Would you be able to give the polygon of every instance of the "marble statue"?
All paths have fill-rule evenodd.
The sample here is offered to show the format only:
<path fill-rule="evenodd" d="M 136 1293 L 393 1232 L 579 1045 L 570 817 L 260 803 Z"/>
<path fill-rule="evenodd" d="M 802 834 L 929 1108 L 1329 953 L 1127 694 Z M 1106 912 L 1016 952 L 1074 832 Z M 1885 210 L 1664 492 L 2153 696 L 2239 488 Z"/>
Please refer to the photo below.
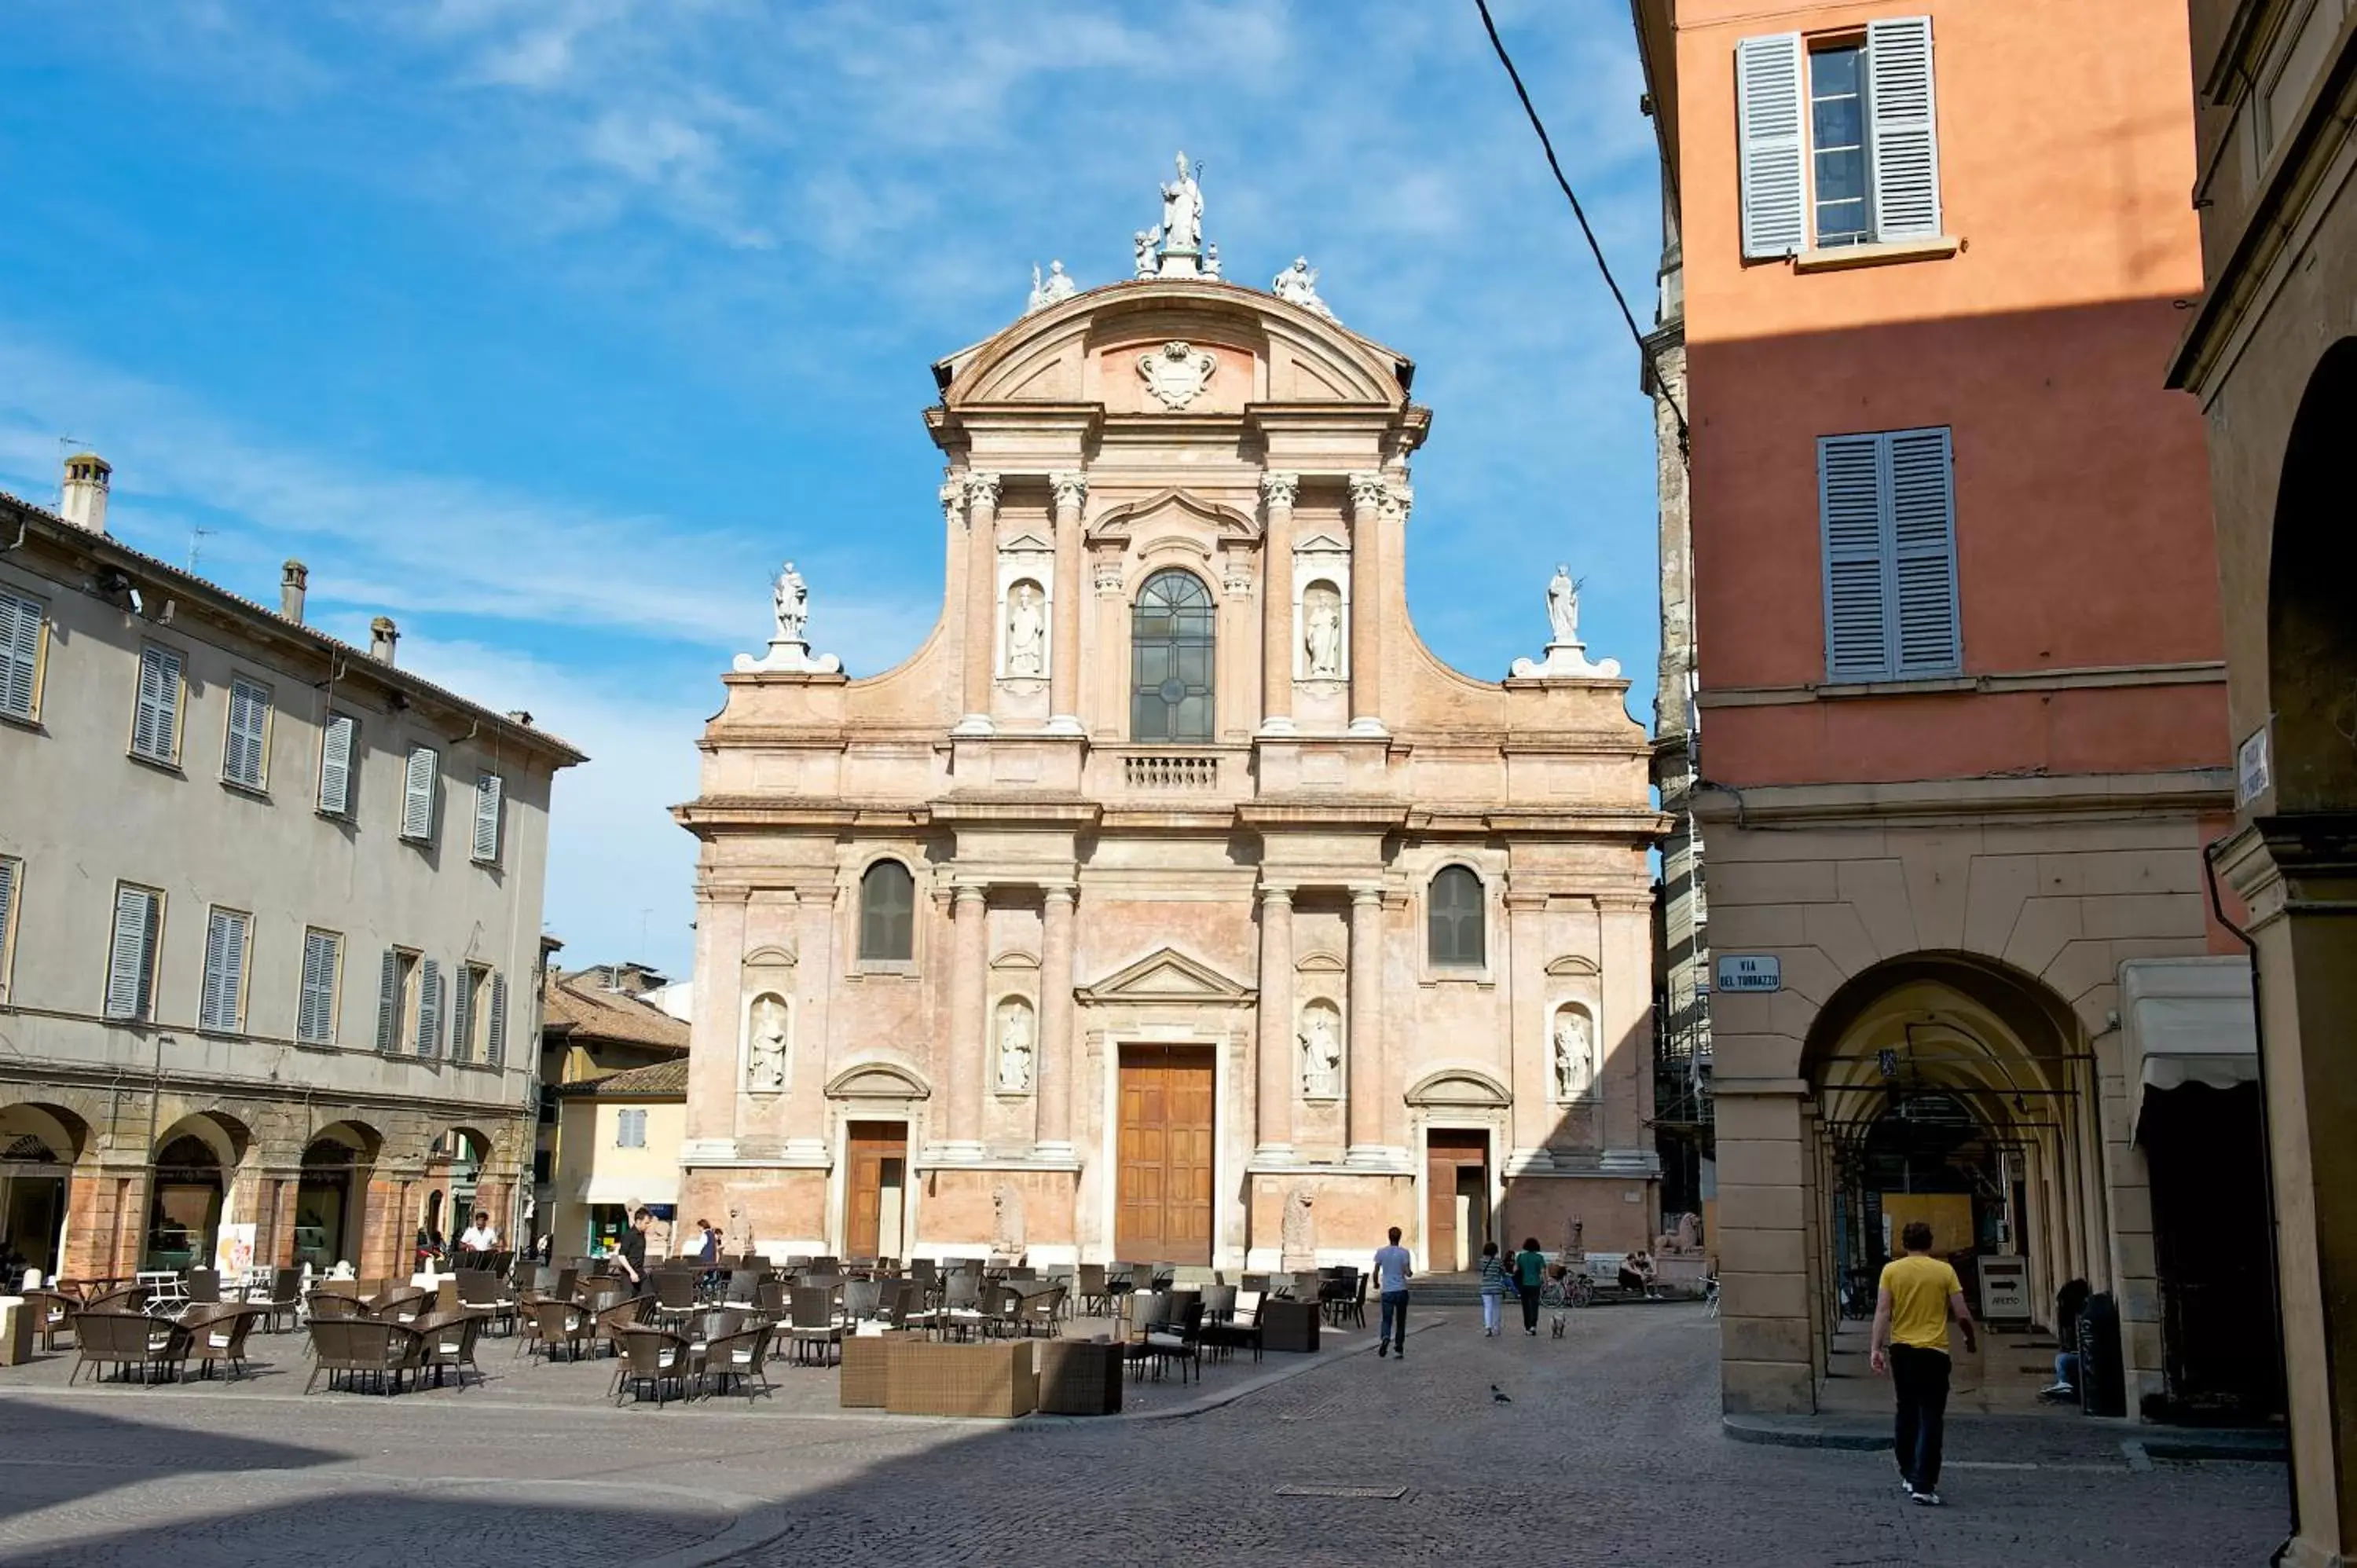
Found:
<path fill-rule="evenodd" d="M 1338 678 L 1341 675 L 1342 637 L 1340 593 L 1326 584 L 1318 584 L 1308 589 L 1303 600 L 1305 671 L 1309 678 Z"/>
<path fill-rule="evenodd" d="M 1335 319 L 1333 313 L 1317 292 L 1318 270 L 1309 266 L 1305 257 L 1297 257 L 1294 263 L 1272 280 L 1271 290 L 1281 299 L 1329 320 Z"/>
<path fill-rule="evenodd" d="M 1611 680 L 1620 677 L 1620 666 L 1617 660 L 1590 660 L 1578 636 L 1579 594 L 1581 583 L 1571 576 L 1567 565 L 1558 563 L 1545 590 L 1550 635 L 1544 660 L 1516 659 L 1510 669 L 1512 677 L 1519 679 L 1558 679 Z"/>
<path fill-rule="evenodd" d="M 812 656 L 806 638 L 810 602 L 807 585 L 791 562 L 786 562 L 772 585 L 773 630 L 766 655 L 737 654 L 733 664 L 737 672 L 782 672 L 810 674 L 830 674 L 841 671 L 841 660 L 834 655 Z"/>
<path fill-rule="evenodd" d="M 1029 1005 L 1019 999 L 1008 999 L 1000 1009 L 999 1050 L 996 1087 L 1000 1094 L 1027 1094 L 1032 1090 L 1034 1045 Z"/>
<path fill-rule="evenodd" d="M 1556 1012 L 1551 1039 L 1551 1057 L 1556 1101 L 1568 1102 L 1586 1096 L 1593 1080 L 1592 1045 L 1587 1014 L 1568 1004 Z"/>
<path fill-rule="evenodd" d="M 1217 242 L 1207 243 L 1201 265 L 1204 275 L 1213 279 L 1221 278 L 1221 262 Z"/>
<path fill-rule="evenodd" d="M 789 1010 L 782 999 L 771 993 L 757 997 L 750 1011 L 746 1088 L 751 1092 L 780 1092 L 786 1088 Z"/>
<path fill-rule="evenodd" d="M 797 572 L 792 562 L 787 561 L 773 586 L 774 642 L 803 641 L 807 624 L 809 597 L 806 582 Z"/>
<path fill-rule="evenodd" d="M 1148 279 L 1157 275 L 1157 266 L 1154 252 L 1159 237 L 1158 228 L 1136 231 L 1134 235 L 1135 276 L 1139 279 Z"/>
<path fill-rule="evenodd" d="M 1281 1247 L 1280 1268 L 1286 1272 L 1306 1272 L 1318 1268 L 1313 1212 L 1314 1198 L 1308 1184 L 1297 1182 L 1286 1194 L 1281 1221 Z"/>
<path fill-rule="evenodd" d="M 1050 262 L 1049 273 L 1044 278 L 1036 263 L 1033 268 L 1033 281 L 1026 309 L 1027 315 L 1060 303 L 1077 292 L 1077 285 L 1065 272 L 1060 259 Z"/>
<path fill-rule="evenodd" d="M 1330 1099 L 1340 1096 L 1342 1053 L 1338 1015 L 1329 1004 L 1315 1000 L 1304 1009 L 1299 1038 L 1302 1050 L 1302 1092 L 1306 1098 Z"/>
<path fill-rule="evenodd" d="M 1017 583 L 1010 593 L 1006 633 L 1006 672 L 1012 677 L 1036 677 L 1044 674 L 1046 626 L 1042 593 L 1036 584 L 1027 580 Z"/>
<path fill-rule="evenodd" d="M 1011 1260 L 1020 1260 L 1026 1250 L 1026 1219 L 1023 1189 L 1013 1181 L 1002 1181 L 995 1187 L 993 1195 L 994 1222 L 992 1251 L 995 1256 Z"/>
<path fill-rule="evenodd" d="M 1558 564 L 1547 588 L 1547 606 L 1552 644 L 1575 645 L 1578 643 L 1577 628 L 1579 584 L 1571 577 L 1566 564 Z"/>
<path fill-rule="evenodd" d="M 1204 205 L 1198 179 L 1190 171 L 1187 155 L 1181 150 L 1177 156 L 1177 179 L 1160 187 L 1164 208 L 1161 236 L 1164 252 L 1194 255 L 1201 250 L 1201 231 Z"/>
<path fill-rule="evenodd" d="M 1565 1258 L 1567 1262 L 1584 1259 L 1584 1222 L 1577 1214 L 1566 1219 L 1566 1227 Z"/>

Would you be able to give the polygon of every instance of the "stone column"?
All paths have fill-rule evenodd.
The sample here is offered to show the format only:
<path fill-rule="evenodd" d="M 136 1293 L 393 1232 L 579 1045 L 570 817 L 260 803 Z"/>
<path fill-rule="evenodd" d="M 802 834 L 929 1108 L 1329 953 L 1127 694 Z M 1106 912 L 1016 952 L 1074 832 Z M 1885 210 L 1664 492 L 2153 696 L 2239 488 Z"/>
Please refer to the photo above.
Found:
<path fill-rule="evenodd" d="M 1382 474 L 1362 471 L 1350 476 L 1351 518 L 1351 733 L 1377 736 L 1387 734 L 1382 715 L 1380 631 L 1383 588 L 1381 564 L 1383 530 L 1381 522 L 1389 489 Z"/>
<path fill-rule="evenodd" d="M 1073 1066 L 1073 931 L 1075 891 L 1070 885 L 1049 885 L 1044 891 L 1039 1026 L 1034 1069 L 1037 1101 L 1037 1150 L 1041 1155 L 1071 1157 L 1071 1098 Z"/>
<path fill-rule="evenodd" d="M 948 1137 L 942 1155 L 951 1158 L 979 1157 L 987 1042 L 985 983 L 986 950 L 986 894 L 982 885 L 960 884 L 954 888 L 952 908 L 952 947 L 950 1002 L 947 1109 Z"/>
<path fill-rule="evenodd" d="M 1352 886 L 1349 923 L 1348 975 L 1350 1014 L 1347 1024 L 1346 1089 L 1348 1139 L 1345 1159 L 1351 1165 L 1383 1164 L 1384 1087 L 1385 1076 L 1382 1011 L 1382 893 L 1379 886 Z"/>
<path fill-rule="evenodd" d="M 1718 1155 L 1718 1222 L 1717 1234 L 1722 1281 L 1722 1400 L 1727 1413 L 1807 1414 L 1815 1411 L 1815 1384 L 1807 1297 L 1810 1283 L 1804 1210 L 1803 1122 L 1808 1086 L 1800 1079 L 1721 1077 L 1714 1083 Z M 1722 1029 L 1717 1043 L 1726 1047 L 1731 1037 Z"/>
<path fill-rule="evenodd" d="M 1260 1160 L 1286 1160 L 1292 1156 L 1292 1117 L 1296 1079 L 1294 978 L 1293 890 L 1287 886 L 1264 885 L 1261 890 L 1261 922 L 1258 980 L 1258 1068 L 1256 1080 L 1258 1144 L 1254 1158 Z"/>
<path fill-rule="evenodd" d="M 1052 733 L 1078 736 L 1084 732 L 1077 715 L 1080 670 L 1083 541 L 1082 521 L 1087 476 L 1076 470 L 1050 475 L 1053 500 L 1053 532 L 1056 554 L 1054 575 L 1050 657 L 1050 717 L 1047 727 Z"/>
<path fill-rule="evenodd" d="M 1295 732 L 1290 708 L 1293 687 L 1294 646 L 1299 634 L 1294 624 L 1292 596 L 1293 511 L 1298 486 L 1298 475 L 1287 472 L 1267 472 L 1261 480 L 1265 510 L 1262 556 L 1262 611 L 1263 714 L 1258 731 L 1264 735 L 1287 735 Z"/>
<path fill-rule="evenodd" d="M 991 701 L 995 671 L 996 639 L 996 511 L 1001 491 L 1000 477 L 993 472 L 970 473 L 965 479 L 968 538 L 963 691 L 963 715 L 956 728 L 962 733 L 985 735 L 992 733 Z"/>

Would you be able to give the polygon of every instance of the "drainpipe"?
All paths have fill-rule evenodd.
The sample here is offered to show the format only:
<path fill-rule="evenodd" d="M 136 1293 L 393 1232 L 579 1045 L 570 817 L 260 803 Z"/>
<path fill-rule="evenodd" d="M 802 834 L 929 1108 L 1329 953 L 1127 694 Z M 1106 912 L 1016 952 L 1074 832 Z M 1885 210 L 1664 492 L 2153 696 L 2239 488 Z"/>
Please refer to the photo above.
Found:
<path fill-rule="evenodd" d="M 2215 838 L 2202 849 L 2206 887 L 2212 917 L 2245 948 L 2250 967 L 2262 1144 L 2262 1169 L 2267 1208 L 2266 1231 L 2269 1253 L 2268 1284 L 2277 1323 L 2276 1365 L 2281 1395 L 2288 1405 L 2289 1385 L 2280 1271 L 2279 1219 L 2273 1153 L 2271 1113 L 2263 1008 L 2260 1004 L 2260 952 L 2253 937 L 2225 915 L 2219 886 L 2215 853 L 2224 840 Z M 2270 1564 L 2281 1565 L 2300 1531 L 2300 1520 L 2294 1426 L 2287 1408 L 2285 1425 L 2287 1488 L 2290 1534 L 2269 1556 Z"/>

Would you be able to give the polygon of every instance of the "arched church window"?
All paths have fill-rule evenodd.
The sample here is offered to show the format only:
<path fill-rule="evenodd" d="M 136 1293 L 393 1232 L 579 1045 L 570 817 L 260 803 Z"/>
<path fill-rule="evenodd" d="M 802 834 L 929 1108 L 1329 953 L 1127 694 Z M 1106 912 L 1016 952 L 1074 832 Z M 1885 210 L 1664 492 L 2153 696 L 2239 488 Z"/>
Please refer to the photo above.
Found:
<path fill-rule="evenodd" d="M 908 868 L 898 860 L 885 859 L 873 864 L 862 876 L 860 907 L 859 957 L 862 961 L 907 961 L 912 957 L 913 877 Z"/>
<path fill-rule="evenodd" d="M 1208 588 L 1193 575 L 1176 569 L 1157 572 L 1146 581 L 1134 608 L 1132 630 L 1133 691 L 1131 739 L 1140 742 L 1200 742 L 1212 739 L 1213 710 L 1214 603 Z"/>
<path fill-rule="evenodd" d="M 1433 965 L 1480 966 L 1485 962 L 1483 889 L 1480 881 L 1471 870 L 1459 865 L 1444 867 L 1433 879 L 1427 896 L 1428 959 Z"/>

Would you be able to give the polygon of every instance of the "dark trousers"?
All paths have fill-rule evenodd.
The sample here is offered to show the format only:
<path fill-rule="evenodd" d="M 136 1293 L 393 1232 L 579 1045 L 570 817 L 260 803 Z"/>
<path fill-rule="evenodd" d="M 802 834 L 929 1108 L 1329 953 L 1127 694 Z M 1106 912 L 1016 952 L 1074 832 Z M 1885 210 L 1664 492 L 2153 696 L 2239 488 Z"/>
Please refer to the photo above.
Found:
<path fill-rule="evenodd" d="M 1387 1343 L 1394 1348 L 1404 1350 L 1404 1346 L 1409 1294 L 1405 1291 L 1381 1293 L 1378 1346 Z"/>
<path fill-rule="evenodd" d="M 1518 1283 L 1516 1287 L 1519 1294 L 1523 1325 L 1527 1332 L 1534 1332 L 1538 1322 L 1540 1306 L 1541 1288 L 1534 1285 Z"/>
<path fill-rule="evenodd" d="M 1901 1474 L 1920 1490 L 1935 1490 L 1942 1461 L 1944 1412 L 1949 1391 L 1951 1362 L 1946 1353 L 1894 1343 L 1888 1353 L 1897 1400 L 1895 1450 Z"/>

